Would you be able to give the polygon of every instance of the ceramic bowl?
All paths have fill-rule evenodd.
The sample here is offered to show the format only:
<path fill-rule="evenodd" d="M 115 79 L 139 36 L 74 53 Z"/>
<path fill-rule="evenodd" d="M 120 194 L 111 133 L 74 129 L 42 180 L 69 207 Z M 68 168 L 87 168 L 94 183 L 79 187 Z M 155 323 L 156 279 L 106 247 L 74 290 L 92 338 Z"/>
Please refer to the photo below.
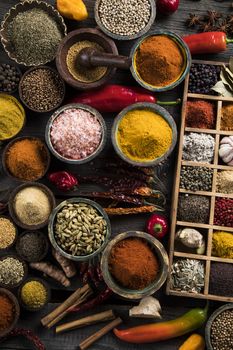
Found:
<path fill-rule="evenodd" d="M 110 53 L 118 56 L 118 51 L 114 41 L 107 37 L 98 30 L 91 28 L 82 28 L 71 32 L 64 38 L 60 44 L 57 52 L 56 61 L 56 65 L 59 73 L 66 83 L 72 87 L 80 90 L 93 89 L 98 87 L 108 82 L 116 72 L 116 68 L 108 68 L 105 75 L 97 81 L 89 83 L 79 81 L 72 76 L 69 71 L 67 66 L 66 61 L 67 54 L 71 46 L 80 41 L 87 40 L 98 43 L 103 48 L 106 53 Z"/>
<path fill-rule="evenodd" d="M 52 111 L 60 107 L 60 106 L 63 102 L 65 97 L 66 89 L 65 84 L 63 80 L 60 76 L 56 69 L 52 68 L 48 66 L 40 66 L 38 67 L 34 67 L 26 71 L 21 78 L 19 85 L 19 95 L 21 100 L 26 107 L 30 110 L 37 113 L 47 113 Z M 61 83 L 62 87 L 62 95 L 58 103 L 53 107 L 49 109 L 45 110 L 38 110 L 30 106 L 25 100 L 23 96 L 22 89 L 22 85 L 25 78 L 28 74 L 34 71 L 38 70 L 39 69 L 45 69 L 49 71 L 54 72 L 58 77 Z"/>
<path fill-rule="evenodd" d="M 44 280 L 40 278 L 33 277 L 31 278 L 26 279 L 20 287 L 18 291 L 18 296 L 20 303 L 21 306 L 25 309 L 32 312 L 36 312 L 40 310 L 44 309 L 45 306 L 49 303 L 51 296 L 51 291 L 49 286 Z M 22 289 L 26 283 L 31 282 L 31 281 L 35 281 L 39 282 L 45 287 L 47 295 L 46 298 L 46 302 L 41 306 L 37 308 L 33 308 L 26 305 L 23 301 L 21 295 Z"/>
<path fill-rule="evenodd" d="M 15 229 L 15 237 L 11 244 L 9 245 L 5 248 L 0 248 L 0 252 L 6 251 L 10 249 L 15 243 L 17 239 L 18 235 L 18 231 L 17 227 L 9 216 L 1 215 L 0 214 L 0 219 L 3 218 L 9 220 L 13 225 Z"/>
<path fill-rule="evenodd" d="M 157 30 L 145 36 L 136 42 L 131 51 L 130 55 L 132 58 L 131 72 L 134 78 L 140 85 L 148 90 L 156 92 L 161 92 L 170 90 L 174 88 L 180 84 L 184 80 L 190 69 L 191 65 L 191 56 L 190 51 L 187 45 L 180 36 L 172 32 L 168 31 L 161 30 Z M 147 83 L 141 78 L 137 71 L 135 62 L 136 58 L 136 54 L 137 50 L 143 41 L 148 38 L 152 36 L 156 36 L 157 35 L 161 35 L 166 36 L 172 40 L 177 44 L 181 51 L 184 59 L 184 64 L 183 69 L 179 77 L 175 81 L 168 85 L 164 86 L 154 86 Z"/>
<path fill-rule="evenodd" d="M 23 264 L 24 274 L 22 278 L 18 283 L 12 284 L 6 284 L 2 282 L 0 282 L 0 287 L 10 289 L 14 289 L 20 286 L 24 281 L 27 277 L 28 273 L 28 267 L 24 260 L 19 257 L 18 255 L 14 254 L 7 254 L 0 257 L 0 261 L 2 261 L 6 259 L 7 258 L 14 258 L 21 262 Z"/>
<path fill-rule="evenodd" d="M 205 338 L 207 349 L 208 350 L 214 350 L 214 349 L 211 343 L 211 329 L 213 321 L 223 312 L 227 310 L 232 310 L 233 313 L 233 303 L 228 303 L 230 304 L 226 304 L 220 307 L 216 310 L 213 313 L 208 320 L 206 325 L 205 332 Z M 226 331 L 227 333 L 227 328 Z"/>
<path fill-rule="evenodd" d="M 55 250 L 56 250 L 62 255 L 68 259 L 78 262 L 91 260 L 91 259 L 95 257 L 102 252 L 106 245 L 111 235 L 111 225 L 108 216 L 102 207 L 97 203 L 91 200 L 83 198 L 71 198 L 61 203 L 55 208 L 50 216 L 48 228 L 49 238 L 51 243 Z M 64 251 L 57 243 L 55 238 L 54 231 L 55 220 L 57 215 L 61 209 L 69 203 L 84 203 L 89 205 L 96 209 L 105 220 L 107 224 L 107 233 L 105 237 L 105 239 L 101 246 L 95 251 L 91 254 L 87 255 L 74 256 Z"/>
<path fill-rule="evenodd" d="M 41 142 L 43 146 L 43 156 L 45 160 L 46 165 L 43 174 L 39 177 L 34 179 L 33 181 L 37 181 L 44 177 L 48 170 L 50 165 L 51 159 L 49 151 L 45 144 L 40 138 L 28 136 L 22 136 L 24 137 L 19 137 L 14 139 L 10 142 L 8 143 L 3 152 L 2 159 L 3 168 L 5 173 L 11 178 L 18 181 L 23 182 L 30 182 L 27 180 L 20 179 L 14 176 L 9 170 L 6 163 L 7 155 L 7 154 L 9 150 L 13 145 L 16 142 L 27 139 L 32 140 L 37 140 Z"/>
<path fill-rule="evenodd" d="M 0 338 L 4 337 L 14 329 L 18 321 L 20 313 L 20 309 L 18 301 L 14 294 L 12 293 L 8 290 L 4 288 L 0 288 L 0 295 L 5 296 L 10 299 L 14 307 L 14 316 L 10 325 L 5 330 L 1 331 L 0 332 Z"/>
<path fill-rule="evenodd" d="M 147 33 L 150 29 L 154 22 L 156 15 L 156 8 L 155 1 L 153 0 L 149 0 L 149 1 L 151 8 L 151 15 L 149 20 L 147 24 L 144 29 L 143 29 L 137 33 L 132 35 L 123 35 L 115 34 L 108 30 L 103 24 L 100 18 L 99 13 L 99 7 L 102 0 L 96 0 L 95 3 L 95 7 L 94 12 L 95 16 L 95 20 L 100 29 L 107 35 L 112 38 L 118 40 L 131 40 L 136 39 Z"/>
<path fill-rule="evenodd" d="M 49 244 L 48 240 L 47 235 L 42 232 L 38 231 L 24 231 L 23 233 L 18 236 L 16 244 L 16 250 L 18 255 L 24 260 L 28 262 L 38 262 L 44 259 L 48 252 L 49 248 Z M 25 234 L 31 234 L 29 235 L 37 234 L 41 236 L 43 238 L 44 242 L 44 248 L 43 252 L 40 257 L 36 260 L 30 260 L 25 257 L 20 250 L 19 245 L 20 241 Z"/>
<path fill-rule="evenodd" d="M 8 205 L 9 212 L 14 222 L 20 227 L 26 230 L 36 230 L 40 229 L 44 227 L 48 224 L 49 218 L 43 222 L 37 225 L 28 225 L 21 222 L 17 216 L 15 212 L 14 205 L 14 201 L 17 194 L 19 192 L 24 189 L 28 187 L 36 187 L 42 190 L 48 197 L 50 203 L 51 209 L 51 213 L 56 204 L 56 201 L 54 196 L 50 189 L 46 186 L 40 183 L 34 182 L 27 182 L 15 188 L 10 195 Z"/>
<path fill-rule="evenodd" d="M 46 142 L 52 154 L 58 159 L 63 162 L 70 164 L 77 165 L 81 165 L 90 161 L 97 157 L 102 151 L 104 148 L 106 143 L 107 137 L 107 130 L 105 122 L 103 118 L 99 112 L 95 109 L 89 106 L 82 104 L 77 104 L 68 104 L 59 108 L 51 117 L 48 121 L 46 128 L 45 135 Z M 101 126 L 102 132 L 102 138 L 99 145 L 95 151 L 91 154 L 85 158 L 81 159 L 71 159 L 63 157 L 63 156 L 56 151 L 52 143 L 50 135 L 52 126 L 54 121 L 62 112 L 72 108 L 75 109 L 81 109 L 85 111 L 87 111 L 94 115 L 98 120 Z"/>
<path fill-rule="evenodd" d="M 110 241 L 103 252 L 101 260 L 101 268 L 103 276 L 105 282 L 112 291 L 118 295 L 126 299 L 140 299 L 144 297 L 149 296 L 153 294 L 160 289 L 165 282 L 167 277 L 168 271 L 168 256 L 166 251 L 162 244 L 156 239 L 152 236 L 144 232 L 136 231 L 129 231 L 117 235 Z M 155 280 L 152 284 L 141 290 L 133 290 L 123 287 L 114 279 L 109 270 L 109 258 L 112 248 L 119 242 L 128 238 L 133 238 L 140 238 L 146 241 L 151 247 L 159 261 L 160 269 L 158 274 Z"/>
<path fill-rule="evenodd" d="M 174 120 L 168 111 L 162 107 L 156 104 L 149 103 L 139 102 L 123 109 L 114 120 L 112 128 L 111 137 L 114 148 L 119 157 L 128 163 L 134 166 L 146 167 L 151 166 L 155 166 L 164 160 L 171 154 L 175 147 L 177 140 L 177 129 L 176 124 Z M 122 151 L 119 145 L 117 138 L 118 128 L 121 121 L 127 112 L 138 109 L 143 110 L 148 109 L 164 118 L 170 126 L 172 130 L 172 142 L 168 150 L 164 154 L 157 158 L 151 161 L 143 162 L 135 161 L 127 157 Z"/>
<path fill-rule="evenodd" d="M 12 44 L 9 39 L 8 34 L 8 29 L 9 25 L 12 21 L 18 14 L 35 8 L 42 9 L 52 17 L 54 18 L 64 37 L 67 33 L 67 29 L 63 18 L 55 8 L 44 1 L 33 0 L 29 0 L 17 4 L 10 9 L 6 14 L 1 24 L 0 33 L 1 41 L 4 48 L 10 59 L 14 60 L 17 63 L 21 65 L 28 66 L 28 64 L 22 61 L 19 61 L 15 52 Z M 54 60 L 55 56 L 49 61 L 45 60 L 39 63 L 42 65 Z M 29 65 L 32 66 L 34 65 Z"/>

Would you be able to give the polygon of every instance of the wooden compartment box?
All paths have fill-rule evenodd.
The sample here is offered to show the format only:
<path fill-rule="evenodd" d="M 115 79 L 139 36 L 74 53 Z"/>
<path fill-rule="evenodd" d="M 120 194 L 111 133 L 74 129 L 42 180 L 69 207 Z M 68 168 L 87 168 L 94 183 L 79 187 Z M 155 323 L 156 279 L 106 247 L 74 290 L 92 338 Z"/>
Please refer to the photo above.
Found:
<path fill-rule="evenodd" d="M 216 193 L 216 186 L 217 172 L 223 170 L 229 170 L 233 171 L 233 167 L 227 165 L 220 161 L 218 154 L 220 140 L 224 136 L 233 135 L 233 131 L 225 131 L 220 129 L 221 115 L 221 109 L 223 104 L 227 102 L 233 102 L 233 98 L 228 98 L 220 96 L 188 93 L 189 78 L 189 74 L 185 80 L 181 121 L 181 127 L 177 163 L 174 180 L 173 197 L 171 215 L 171 225 L 169 255 L 169 276 L 167 282 L 166 293 L 172 295 L 198 298 L 222 301 L 229 302 L 233 302 L 233 289 L 231 295 L 226 296 L 211 294 L 209 288 L 209 284 L 211 265 L 215 262 L 220 262 L 226 264 L 233 264 L 233 259 L 228 259 L 212 256 L 212 236 L 214 231 L 225 231 L 233 234 L 233 227 L 215 226 L 214 221 L 215 199 L 218 197 L 233 199 L 233 194 Z M 199 293 L 181 291 L 172 289 L 171 278 L 172 265 L 175 260 L 183 258 L 197 259 L 204 262 L 205 270 L 205 281 L 203 290 Z M 215 149 L 213 164 L 185 161 L 182 159 L 184 135 L 190 132 L 211 134 L 215 139 Z M 179 194 L 192 194 L 206 196 L 210 198 L 210 209 L 209 222 L 205 224 L 180 221 L 177 218 Z M 185 127 L 186 107 L 187 100 L 193 100 L 197 99 L 206 100 L 212 102 L 216 105 L 216 125 L 215 129 L 202 129 Z M 213 169 L 212 184 L 212 189 L 209 191 L 192 191 L 180 188 L 180 175 L 182 166 L 207 167 Z M 183 227 L 194 228 L 203 233 L 206 243 L 206 249 L 203 255 L 188 253 L 188 250 L 178 248 L 175 240 L 175 235 L 178 229 Z M 218 62 L 214 62 L 194 60 L 193 63 L 201 64 L 220 65 L 224 63 Z"/>

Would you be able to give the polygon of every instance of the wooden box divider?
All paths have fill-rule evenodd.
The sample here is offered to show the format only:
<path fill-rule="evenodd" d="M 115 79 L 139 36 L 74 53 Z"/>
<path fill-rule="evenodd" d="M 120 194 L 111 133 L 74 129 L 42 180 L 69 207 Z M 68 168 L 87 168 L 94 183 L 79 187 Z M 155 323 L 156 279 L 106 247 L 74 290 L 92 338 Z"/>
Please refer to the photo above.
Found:
<path fill-rule="evenodd" d="M 216 190 L 217 174 L 219 170 L 229 170 L 233 171 L 233 166 L 219 164 L 219 156 L 218 154 L 219 146 L 222 136 L 233 135 L 233 131 L 225 131 L 221 130 L 221 110 L 224 102 L 233 102 L 233 98 L 209 95 L 188 93 L 189 75 L 185 78 L 182 110 L 180 138 L 179 142 L 176 169 L 174 179 L 173 196 L 171 212 L 171 229 L 169 247 L 169 272 L 167 282 L 166 293 L 171 295 L 189 297 L 199 298 L 229 302 L 233 302 L 233 291 L 231 296 L 213 295 L 209 293 L 209 282 L 212 262 L 219 262 L 229 264 L 233 264 L 233 259 L 228 259 L 217 257 L 211 255 L 212 249 L 212 240 L 213 232 L 217 230 L 225 231 L 233 233 L 233 227 L 226 227 L 214 225 L 214 213 L 216 197 L 229 198 L 233 198 L 233 194 L 218 193 Z M 205 279 L 203 291 L 200 293 L 194 293 L 175 290 L 171 289 L 171 274 L 173 261 L 180 258 L 187 258 L 196 259 L 204 262 L 205 266 Z M 187 161 L 182 160 L 184 133 L 191 132 L 206 133 L 212 135 L 215 139 L 215 146 L 214 159 L 212 164 Z M 192 194 L 208 196 L 210 199 L 210 209 L 209 222 L 205 224 L 199 223 L 186 222 L 177 220 L 177 216 L 179 196 L 181 193 L 186 194 Z M 216 104 L 216 122 L 215 129 L 202 129 L 185 127 L 185 113 L 187 100 L 192 100 L 195 99 L 202 99 L 209 100 Z M 192 191 L 180 188 L 180 173 L 183 165 L 197 167 L 207 167 L 213 169 L 212 188 L 210 191 Z M 187 227 L 205 230 L 206 250 L 203 255 L 193 254 L 182 251 L 175 250 L 175 234 L 178 227 Z M 216 65 L 222 66 L 223 62 L 215 62 L 194 60 L 193 63 Z"/>

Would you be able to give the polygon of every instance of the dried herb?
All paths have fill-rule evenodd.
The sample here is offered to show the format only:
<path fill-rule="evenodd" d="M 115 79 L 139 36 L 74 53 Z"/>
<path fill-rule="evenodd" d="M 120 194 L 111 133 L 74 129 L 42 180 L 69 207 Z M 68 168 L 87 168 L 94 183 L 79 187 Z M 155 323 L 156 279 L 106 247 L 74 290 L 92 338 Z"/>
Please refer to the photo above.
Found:
<path fill-rule="evenodd" d="M 230 57 L 229 64 L 229 68 L 224 65 L 223 65 L 221 70 L 220 77 L 221 80 L 216 83 L 211 89 L 215 91 L 220 95 L 224 97 L 233 97 L 233 57 Z"/>

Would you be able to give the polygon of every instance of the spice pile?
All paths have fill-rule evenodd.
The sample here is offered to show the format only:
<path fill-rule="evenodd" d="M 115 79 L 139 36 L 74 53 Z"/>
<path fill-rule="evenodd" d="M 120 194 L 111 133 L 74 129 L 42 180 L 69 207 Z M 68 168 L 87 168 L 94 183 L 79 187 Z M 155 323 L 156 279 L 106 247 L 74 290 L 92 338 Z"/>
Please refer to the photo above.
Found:
<path fill-rule="evenodd" d="M 12 245 L 15 240 L 16 236 L 16 229 L 14 224 L 8 218 L 0 217 L 0 250 L 3 249 L 5 249 Z"/>
<path fill-rule="evenodd" d="M 24 188 L 17 193 L 13 201 L 14 211 L 17 218 L 22 224 L 30 226 L 35 225 L 39 225 L 45 223 L 48 219 L 52 209 L 48 196 L 41 188 L 34 186 L 31 186 Z"/>
<path fill-rule="evenodd" d="M 209 223 L 210 205 L 210 200 L 208 197 L 195 195 L 190 195 L 184 194 L 186 195 L 180 195 L 179 198 L 178 211 L 177 216 L 179 221 L 190 222 L 202 223 L 207 224 Z"/>
<path fill-rule="evenodd" d="M 46 253 L 47 241 L 46 237 L 43 233 L 36 231 L 31 231 L 19 236 L 19 237 L 16 244 L 16 248 L 18 253 L 21 257 L 23 259 L 29 262 L 36 262 L 42 260 Z"/>
<path fill-rule="evenodd" d="M 82 49 L 87 48 L 91 48 L 99 51 L 100 52 L 104 52 L 104 51 L 103 47 L 98 44 L 99 43 L 89 41 L 87 40 L 83 40 L 85 41 L 81 41 L 77 42 L 69 48 L 66 58 L 66 62 L 69 72 L 72 76 L 72 77 L 81 82 L 88 83 L 92 83 L 99 80 L 105 75 L 107 71 L 107 67 L 84 67 L 80 65 L 77 59 L 79 53 Z"/>
<path fill-rule="evenodd" d="M 34 8 L 17 14 L 12 20 L 8 27 L 8 37 L 14 49 L 14 52 L 18 61 L 22 62 L 28 66 L 44 64 L 54 59 L 58 46 L 63 37 L 63 35 L 55 19 L 42 9 Z"/>
<path fill-rule="evenodd" d="M 2 294 L 1 292 L 0 297 L 0 308 L 1 312 L 0 323 L 0 332 L 6 331 L 5 330 L 9 327 L 10 327 L 13 321 L 15 312 L 15 308 L 10 299 L 6 294 Z"/>
<path fill-rule="evenodd" d="M 189 78 L 189 83 L 188 92 L 192 93 L 207 94 L 211 94 L 209 95 L 215 94 L 213 93 L 215 92 L 210 89 L 216 84 L 219 79 L 221 68 L 220 66 L 203 64 L 192 64 L 191 66 Z"/>
<path fill-rule="evenodd" d="M 183 188 L 187 190 L 194 191 L 211 191 L 212 187 L 213 170 L 209 168 L 205 167 L 198 167 L 184 166 L 181 168 L 180 179 L 180 188 Z"/>
<path fill-rule="evenodd" d="M 232 103 L 228 103 L 228 104 L 223 105 L 221 112 L 221 122 L 220 126 L 221 130 L 232 131 L 233 131 L 233 105 Z"/>
<path fill-rule="evenodd" d="M 183 160 L 197 162 L 208 163 L 212 163 L 214 158 L 215 144 L 215 139 L 212 135 L 201 133 L 190 133 L 184 135 L 183 146 Z"/>
<path fill-rule="evenodd" d="M 56 217 L 55 230 L 55 238 L 58 245 L 66 252 L 75 256 L 84 255 L 88 255 L 99 249 L 104 243 L 107 233 L 107 222 L 97 210 L 90 205 L 80 202 L 82 203 L 70 203 L 64 206 L 58 213 Z"/>
<path fill-rule="evenodd" d="M 32 280 L 27 282 L 23 285 L 21 289 L 20 296 L 21 300 L 26 307 L 30 309 L 37 310 L 44 306 L 48 300 L 48 296 L 47 289 L 44 284 L 40 281 L 36 280 Z"/>
<path fill-rule="evenodd" d="M 233 227 L 233 199 L 225 198 L 216 198 L 215 203 L 214 221 L 214 225 L 230 227 Z"/>
<path fill-rule="evenodd" d="M 18 284 L 23 280 L 25 273 L 24 266 L 22 262 L 16 258 L 14 257 L 4 257 L 0 262 L 0 283 L 7 286 L 11 287 Z"/>
<path fill-rule="evenodd" d="M 175 41 L 165 36 L 158 35 L 154 36 L 151 36 L 142 41 L 138 48 L 136 52 L 135 59 L 136 72 L 138 73 L 140 79 L 146 83 L 153 86 L 161 87 L 166 86 L 174 82 L 179 78 L 182 73 L 184 66 L 184 59 L 181 51 L 179 47 Z"/>
<path fill-rule="evenodd" d="M 217 192 L 221 193 L 232 194 L 233 192 L 233 171 L 229 171 L 225 170 L 227 171 L 220 171 L 217 173 L 216 188 Z"/>
<path fill-rule="evenodd" d="M 232 280 L 233 272 L 233 264 L 226 263 L 212 262 L 211 265 L 209 283 L 209 294 L 216 295 L 232 297 L 233 283 L 233 278 Z"/>
<path fill-rule="evenodd" d="M 17 89 L 20 78 L 20 74 L 18 69 L 14 66 L 7 64 L 4 63 L 0 64 L 0 91 L 8 93 L 12 93 L 13 92 Z"/>
<path fill-rule="evenodd" d="M 213 233 L 212 242 L 212 255 L 215 256 L 225 258 L 233 259 L 233 234 L 231 233 L 226 232 L 222 231 L 217 231 Z"/>
<path fill-rule="evenodd" d="M 136 110 L 138 109 L 127 112 L 119 123 L 117 134 L 117 139 L 120 149 L 126 157 L 132 160 L 142 162 L 148 162 L 160 157 L 166 153 L 170 147 L 172 142 L 172 129 L 168 123 L 161 115 L 149 110 Z"/>
<path fill-rule="evenodd" d="M 155 281 L 157 275 L 160 269 L 158 260 L 150 247 L 145 240 L 138 238 L 128 238 L 118 242 L 112 249 L 110 253 L 109 260 L 109 269 L 112 275 L 117 281 L 121 286 L 134 290 L 140 290 L 145 288 Z"/>
<path fill-rule="evenodd" d="M 82 109 L 67 109 L 62 112 L 59 115 L 53 122 L 50 132 L 50 136 L 52 144 L 55 150 L 63 157 L 69 159 L 78 160 L 85 159 L 96 151 L 101 141 L 102 137 L 102 128 L 100 123 L 97 117 L 93 114 L 86 110 Z"/>
<path fill-rule="evenodd" d="M 232 326 L 233 322 L 233 309 L 229 309 L 231 310 L 226 310 L 220 313 L 214 320 L 211 326 L 211 331 L 210 335 L 211 343 L 213 350 L 228 350 L 232 349 L 233 345 L 233 330 Z"/>
<path fill-rule="evenodd" d="M 195 100 L 193 101 L 187 101 L 186 108 L 186 126 L 188 127 L 206 129 L 213 129 L 215 125 L 215 109 L 213 104 L 204 100 Z"/>
<path fill-rule="evenodd" d="M 21 97 L 24 103 L 30 108 L 39 112 L 45 112 L 53 109 L 57 107 L 62 100 L 64 93 L 64 86 L 62 81 L 60 77 L 57 72 L 51 69 L 47 68 L 37 68 L 27 73 L 23 78 L 20 83 Z"/>
<path fill-rule="evenodd" d="M 12 96 L 5 94 L 0 94 L 0 141 L 5 140 L 6 140 L 15 136 L 22 129 L 24 122 L 25 117 L 25 113 L 23 108 L 17 99 Z"/>
<path fill-rule="evenodd" d="M 21 180 L 32 181 L 38 180 L 40 178 L 44 175 L 47 167 L 48 161 L 48 157 L 45 144 L 39 139 L 30 139 L 25 138 L 17 141 L 12 144 L 6 152 L 5 161 L 6 166 L 11 175 Z"/>
<path fill-rule="evenodd" d="M 122 36 L 131 36 L 143 30 L 149 21 L 151 14 L 151 6 L 149 1 L 147 0 L 101 0 L 98 9 L 99 17 L 102 24 L 107 30 L 114 34 Z"/>

